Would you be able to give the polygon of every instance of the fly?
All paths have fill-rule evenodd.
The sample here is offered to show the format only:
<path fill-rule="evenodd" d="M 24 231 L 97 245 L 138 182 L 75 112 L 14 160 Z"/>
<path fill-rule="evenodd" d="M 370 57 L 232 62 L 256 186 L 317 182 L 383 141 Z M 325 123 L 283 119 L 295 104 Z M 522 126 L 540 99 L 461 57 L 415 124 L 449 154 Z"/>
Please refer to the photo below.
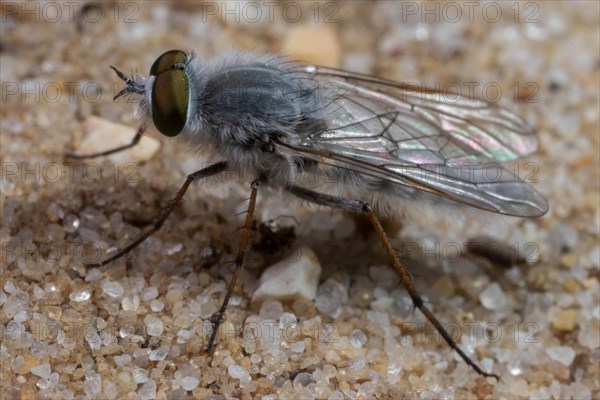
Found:
<path fill-rule="evenodd" d="M 192 182 L 230 170 L 250 179 L 250 197 L 241 244 L 235 262 L 235 268 L 221 307 L 211 318 L 213 328 L 206 350 L 211 352 L 240 270 L 244 267 L 258 191 L 261 187 L 278 188 L 308 202 L 363 214 L 368 218 L 414 304 L 462 359 L 480 375 L 499 379 L 497 375 L 484 371 L 464 353 L 429 309 L 415 289 L 412 278 L 400 262 L 374 210 L 394 213 L 393 201 L 407 201 L 448 206 L 461 204 L 496 213 L 521 217 L 539 217 L 548 211 L 546 200 L 528 184 L 498 164 L 520 158 L 537 150 L 537 138 L 533 128 L 516 114 L 483 100 L 444 96 L 441 92 L 411 86 L 366 75 L 290 61 L 282 57 L 249 53 L 230 53 L 207 62 L 181 50 L 171 50 L 161 55 L 153 64 L 148 77 L 128 76 L 111 66 L 126 85 L 114 98 L 129 95 L 139 98 L 143 121 L 131 143 L 111 150 L 89 155 L 67 154 L 72 158 L 82 159 L 103 156 L 136 146 L 149 124 L 168 137 L 177 137 L 222 161 L 189 175 L 169 206 L 148 231 L 106 260 L 86 267 L 103 266 L 125 255 L 159 229 L 183 197 Z"/>

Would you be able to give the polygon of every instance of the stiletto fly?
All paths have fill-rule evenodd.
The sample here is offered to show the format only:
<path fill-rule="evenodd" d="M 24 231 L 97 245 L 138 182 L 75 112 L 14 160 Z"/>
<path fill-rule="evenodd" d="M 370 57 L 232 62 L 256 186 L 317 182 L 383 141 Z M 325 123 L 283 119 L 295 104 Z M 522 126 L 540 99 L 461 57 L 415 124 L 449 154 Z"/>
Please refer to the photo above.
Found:
<path fill-rule="evenodd" d="M 258 191 L 260 187 L 278 188 L 308 202 L 363 214 L 368 218 L 414 304 L 465 362 L 482 376 L 498 378 L 495 374 L 484 371 L 464 353 L 425 304 L 414 286 L 412 278 L 399 260 L 376 214 L 394 214 L 402 204 L 419 203 L 437 207 L 463 204 L 496 213 L 522 217 L 542 216 L 548 209 L 545 199 L 528 184 L 499 164 L 533 153 L 537 147 L 537 138 L 533 128 L 512 112 L 485 101 L 454 96 L 366 75 L 290 61 L 278 56 L 249 53 L 232 53 L 207 61 L 180 50 L 171 50 L 161 55 L 152 66 L 148 77 L 128 76 L 112 67 L 126 85 L 114 98 L 129 95 L 138 97 L 143 122 L 129 145 L 90 155 L 67 154 L 73 158 L 89 158 L 107 155 L 136 145 L 150 123 L 164 136 L 180 138 L 196 149 L 209 153 L 221 161 L 189 175 L 170 205 L 149 230 L 110 258 L 88 267 L 103 266 L 126 254 L 159 229 L 193 182 L 231 169 L 250 180 L 250 194 L 245 226 L 233 273 L 221 307 L 212 317 L 213 329 L 206 349 L 210 353 L 240 270 L 244 267 Z"/>

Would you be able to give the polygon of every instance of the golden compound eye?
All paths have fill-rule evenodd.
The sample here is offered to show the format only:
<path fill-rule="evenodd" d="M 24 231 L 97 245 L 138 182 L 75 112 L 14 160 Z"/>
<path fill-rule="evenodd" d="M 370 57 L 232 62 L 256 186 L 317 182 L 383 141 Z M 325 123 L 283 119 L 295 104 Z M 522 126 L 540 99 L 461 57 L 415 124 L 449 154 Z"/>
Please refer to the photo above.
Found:
<path fill-rule="evenodd" d="M 169 70 L 173 69 L 173 65 L 178 64 L 185 64 L 187 60 L 187 54 L 180 50 L 171 50 L 164 53 L 160 56 L 156 60 L 151 67 L 150 71 L 150 75 L 157 76 L 162 73 Z"/>
<path fill-rule="evenodd" d="M 177 64 L 182 64 L 186 62 L 187 56 L 184 52 L 177 50 L 173 50 L 163 54 L 155 61 L 150 70 L 150 74 L 156 76 L 153 85 L 151 98 L 152 108 L 152 116 L 155 127 L 164 135 L 171 137 L 178 135 L 183 129 L 186 122 L 189 103 L 189 80 L 184 70 L 180 69 L 174 69 L 173 66 Z"/>

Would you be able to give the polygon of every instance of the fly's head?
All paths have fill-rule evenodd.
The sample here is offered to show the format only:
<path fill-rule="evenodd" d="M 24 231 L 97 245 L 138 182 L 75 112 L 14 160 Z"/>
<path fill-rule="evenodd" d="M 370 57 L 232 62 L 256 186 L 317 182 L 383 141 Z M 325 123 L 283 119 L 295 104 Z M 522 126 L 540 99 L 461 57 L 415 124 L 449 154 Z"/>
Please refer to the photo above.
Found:
<path fill-rule="evenodd" d="M 142 82 L 135 77 L 128 77 L 116 68 L 111 67 L 123 81 L 126 85 L 113 99 L 126 95 L 132 95 L 141 97 L 141 108 L 146 117 L 151 118 L 156 129 L 162 134 L 169 137 L 174 137 L 183 131 L 187 121 L 190 102 L 190 80 L 187 66 L 190 59 L 186 53 L 180 50 L 170 50 L 158 57 L 151 67 L 149 76 Z"/>

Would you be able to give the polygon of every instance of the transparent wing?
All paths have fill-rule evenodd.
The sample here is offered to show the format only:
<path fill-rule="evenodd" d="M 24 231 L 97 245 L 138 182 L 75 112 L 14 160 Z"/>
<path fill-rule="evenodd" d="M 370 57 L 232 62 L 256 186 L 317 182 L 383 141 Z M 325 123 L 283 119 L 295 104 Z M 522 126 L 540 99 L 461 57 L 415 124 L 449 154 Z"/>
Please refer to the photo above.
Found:
<path fill-rule="evenodd" d="M 432 193 L 461 203 L 499 213 L 520 216 L 539 216 L 547 212 L 547 202 L 534 189 L 497 163 L 516 159 L 536 151 L 537 140 L 534 130 L 524 121 L 512 112 L 481 100 L 452 97 L 430 90 L 424 90 L 369 76 L 321 67 L 305 66 L 306 72 L 318 81 L 318 89 L 325 104 L 324 115 L 328 126 L 313 132 L 301 132 L 286 139 L 285 146 L 320 163 L 345 169 Z"/>

